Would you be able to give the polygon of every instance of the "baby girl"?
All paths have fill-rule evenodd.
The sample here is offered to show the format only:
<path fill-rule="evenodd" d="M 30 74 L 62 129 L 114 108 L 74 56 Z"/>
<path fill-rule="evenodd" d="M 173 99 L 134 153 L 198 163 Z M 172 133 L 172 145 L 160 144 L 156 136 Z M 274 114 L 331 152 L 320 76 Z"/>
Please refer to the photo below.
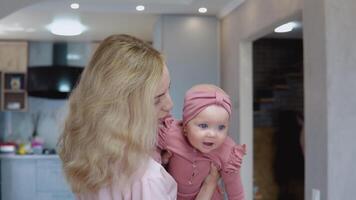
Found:
<path fill-rule="evenodd" d="M 229 200 L 244 200 L 244 194 L 240 176 L 240 169 L 242 162 L 242 158 L 246 151 L 244 145 L 237 145 L 228 135 L 229 121 L 231 114 L 231 101 L 229 96 L 220 88 L 214 85 L 203 84 L 195 86 L 188 90 L 185 96 L 183 108 L 183 120 L 181 121 L 175 119 L 170 116 L 163 119 L 159 129 L 158 147 L 162 150 L 166 150 L 172 154 L 167 167 L 168 172 L 172 175 L 178 184 L 178 200 L 193 200 L 198 193 L 205 178 L 209 173 L 211 162 L 217 167 L 221 175 L 226 191 Z M 216 200 L 223 199 L 224 195 L 218 188 L 214 194 L 212 199 Z"/>

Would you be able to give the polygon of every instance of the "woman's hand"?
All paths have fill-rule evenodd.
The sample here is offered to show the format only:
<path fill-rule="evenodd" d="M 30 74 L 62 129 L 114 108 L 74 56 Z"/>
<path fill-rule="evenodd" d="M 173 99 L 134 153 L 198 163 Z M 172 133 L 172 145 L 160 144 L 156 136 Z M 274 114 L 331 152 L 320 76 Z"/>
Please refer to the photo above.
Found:
<path fill-rule="evenodd" d="M 200 191 L 195 199 L 196 200 L 210 200 L 212 197 L 218 185 L 218 181 L 220 177 L 220 175 L 217 168 L 216 167 L 212 162 L 209 175 L 206 178 L 200 190 Z"/>
<path fill-rule="evenodd" d="M 170 151 L 166 150 L 162 150 L 161 155 L 161 159 L 162 165 L 167 165 L 169 161 L 171 156 L 172 156 L 172 153 Z"/>

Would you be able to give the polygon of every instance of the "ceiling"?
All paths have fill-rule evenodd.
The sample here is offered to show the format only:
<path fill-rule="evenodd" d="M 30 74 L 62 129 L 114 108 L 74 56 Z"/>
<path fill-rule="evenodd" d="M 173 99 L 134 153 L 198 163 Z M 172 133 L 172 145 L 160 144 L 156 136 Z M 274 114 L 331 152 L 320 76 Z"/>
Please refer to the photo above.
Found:
<path fill-rule="evenodd" d="M 235 8 L 242 4 L 244 0 L 79 0 L 75 1 L 71 0 L 26 0 L 35 2 L 33 4 L 25 7 L 14 12 L 0 19 L 0 39 L 46 40 L 84 41 L 93 40 L 101 40 L 107 36 L 116 33 L 124 33 L 134 35 L 150 42 L 153 37 L 153 31 L 154 25 L 160 14 L 182 14 L 201 15 L 223 17 Z M 72 18 L 77 19 L 88 28 L 85 32 L 78 36 L 67 37 L 63 36 L 56 36 L 50 33 L 46 28 L 53 20 L 59 18 Z M 7 4 L 10 8 L 15 8 L 14 1 L 8 0 L 2 0 L 1 6 L 4 11 Z M 70 9 L 70 4 L 74 2 L 79 3 L 81 7 L 76 10 Z M 147 8 L 143 12 L 139 12 L 134 9 L 138 5 L 143 5 Z M 197 11 L 199 7 L 207 7 L 207 13 L 201 14 Z"/>

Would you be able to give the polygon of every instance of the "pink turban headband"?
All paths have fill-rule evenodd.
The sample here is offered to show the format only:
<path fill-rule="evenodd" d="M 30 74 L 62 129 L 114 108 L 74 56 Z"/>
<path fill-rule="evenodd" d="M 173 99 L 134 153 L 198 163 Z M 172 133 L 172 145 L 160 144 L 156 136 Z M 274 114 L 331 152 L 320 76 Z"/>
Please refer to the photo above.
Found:
<path fill-rule="evenodd" d="M 207 92 L 197 91 L 188 92 L 185 97 L 184 101 L 183 110 L 183 126 L 184 126 L 197 115 L 203 110 L 207 107 L 211 105 L 217 105 L 222 107 L 227 111 L 230 116 L 231 114 L 231 101 L 229 96 L 217 90 L 215 91 L 211 91 Z"/>

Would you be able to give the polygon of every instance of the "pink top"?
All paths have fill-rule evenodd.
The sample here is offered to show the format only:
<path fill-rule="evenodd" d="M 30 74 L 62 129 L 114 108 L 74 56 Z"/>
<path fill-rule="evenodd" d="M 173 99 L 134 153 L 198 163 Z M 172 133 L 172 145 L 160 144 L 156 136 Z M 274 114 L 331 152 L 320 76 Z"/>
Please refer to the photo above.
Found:
<path fill-rule="evenodd" d="M 246 151 L 245 149 L 245 145 L 237 145 L 231 138 L 227 137 L 224 143 L 218 148 L 209 153 L 205 154 L 198 151 L 190 145 L 183 133 L 182 126 L 182 122 L 170 117 L 166 117 L 159 128 L 158 147 L 169 151 L 173 154 L 169 162 L 168 171 L 174 178 L 178 184 L 178 200 L 191 200 L 195 198 L 198 193 L 203 182 L 208 175 L 210 170 L 210 163 L 212 162 L 217 166 L 224 183 L 227 194 L 229 200 L 244 200 L 244 194 L 240 176 L 240 169 L 242 162 L 242 158 Z M 212 199 L 223 199 L 222 194 L 216 191 Z"/>
<path fill-rule="evenodd" d="M 120 191 L 118 186 L 113 185 L 99 189 L 98 193 L 92 194 L 77 194 L 76 197 L 77 200 L 176 200 L 177 196 L 177 185 L 174 180 L 159 163 L 150 158 L 146 169 L 144 173 L 141 177 L 134 181 L 131 187 L 124 191 Z"/>

